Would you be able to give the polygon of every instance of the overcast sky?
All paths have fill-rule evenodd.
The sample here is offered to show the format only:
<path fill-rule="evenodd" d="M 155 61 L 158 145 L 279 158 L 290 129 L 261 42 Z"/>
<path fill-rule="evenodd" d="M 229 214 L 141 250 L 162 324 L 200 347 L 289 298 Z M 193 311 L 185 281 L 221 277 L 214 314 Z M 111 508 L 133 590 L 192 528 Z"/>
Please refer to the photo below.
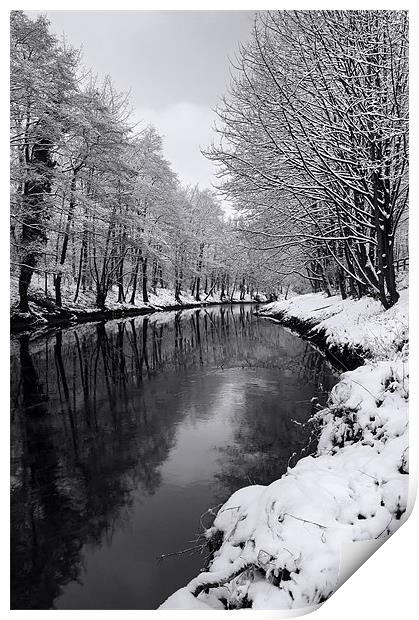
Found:
<path fill-rule="evenodd" d="M 198 183 L 204 188 L 214 181 L 214 165 L 201 155 L 200 150 L 212 141 L 214 116 L 212 109 L 227 90 L 230 79 L 229 57 L 234 59 L 239 42 L 248 40 L 254 12 L 243 11 L 46 11 L 53 31 L 59 36 L 65 33 L 67 40 L 76 47 L 83 47 L 83 63 L 102 76 L 109 74 L 117 88 L 124 91 L 131 90 L 132 101 L 137 117 L 155 125 L 164 138 L 165 155 L 183 183 Z M 38 12 L 26 11 L 33 19 Z"/>

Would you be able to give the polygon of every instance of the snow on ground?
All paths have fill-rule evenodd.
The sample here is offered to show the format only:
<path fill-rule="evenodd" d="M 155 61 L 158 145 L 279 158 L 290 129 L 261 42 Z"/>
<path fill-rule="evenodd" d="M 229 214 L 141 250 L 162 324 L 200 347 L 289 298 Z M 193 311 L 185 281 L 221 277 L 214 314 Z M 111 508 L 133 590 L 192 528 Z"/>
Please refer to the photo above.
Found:
<path fill-rule="evenodd" d="M 328 297 L 322 293 L 311 294 L 294 297 L 288 300 L 275 302 L 265 305 L 261 313 L 265 316 L 288 318 L 297 318 L 312 325 L 314 332 L 324 331 L 329 345 L 359 347 L 370 357 L 379 359 L 390 358 L 401 348 L 407 339 L 408 329 L 408 288 L 401 291 L 399 301 L 390 309 L 385 311 L 380 302 L 370 297 L 365 297 L 359 300 L 349 299 L 343 300 L 339 295 Z"/>
<path fill-rule="evenodd" d="M 179 306 L 179 304 L 176 300 L 174 291 L 166 288 L 156 288 L 156 295 L 152 292 L 148 294 L 149 298 L 149 303 L 153 306 L 163 308 L 167 308 L 173 306 Z M 199 306 L 203 304 L 221 303 L 220 295 L 208 295 L 203 292 L 200 295 L 200 301 L 197 301 L 193 295 L 188 291 L 183 291 L 179 294 L 183 305 L 188 305 Z M 240 302 L 238 301 L 249 302 L 253 300 L 250 295 L 246 294 L 243 300 L 240 300 L 240 292 L 238 290 L 231 300 L 230 296 L 222 301 L 229 301 Z"/>
<path fill-rule="evenodd" d="M 157 287 L 155 293 L 149 290 L 148 295 L 149 299 L 147 303 L 143 301 L 141 290 L 136 293 L 135 304 L 124 302 L 118 302 L 118 288 L 115 286 L 109 290 L 106 301 L 106 310 L 162 309 L 181 306 L 176 300 L 174 291 L 170 289 Z M 74 302 L 75 290 L 75 282 L 64 280 L 62 287 L 63 308 L 71 312 L 84 313 L 91 313 L 97 311 L 95 290 L 88 289 L 84 291 L 80 289 L 76 303 Z M 208 295 L 202 292 L 200 301 L 196 301 L 189 291 L 182 291 L 180 295 L 182 305 L 190 305 L 197 306 L 225 301 L 241 302 L 249 302 L 253 301 L 250 295 L 246 294 L 243 300 L 240 300 L 240 291 L 238 290 L 231 298 L 221 300 L 219 295 Z M 43 279 L 35 274 L 28 294 L 45 300 L 45 293 Z M 16 277 L 12 276 L 10 289 L 11 305 L 15 306 L 18 302 L 18 282 Z M 55 293 L 51 286 L 48 290 L 48 297 L 53 301 Z M 260 296 L 260 301 L 266 301 L 266 296 Z M 37 310 L 33 308 L 35 315 Z"/>
<path fill-rule="evenodd" d="M 282 315 L 308 322 L 313 329 L 325 329 L 329 344 L 362 346 L 371 360 L 353 371 L 343 373 L 330 395 L 327 408 L 317 413 L 312 422 L 318 434 L 318 446 L 316 455 L 303 458 L 280 479 L 267 486 L 254 485 L 237 490 L 219 511 L 212 526 L 204 533 L 217 549 L 209 566 L 187 585 L 176 592 L 161 605 L 161 609 L 221 608 L 296 609 L 320 604 L 334 592 L 338 578 L 342 543 L 383 538 L 393 533 L 406 517 L 408 482 L 408 375 L 407 347 L 399 344 L 407 338 L 407 291 L 403 291 L 399 303 L 386 312 L 372 299 L 342 301 L 340 297 L 327 298 L 319 294 L 302 296 L 268 305 L 263 309 L 267 316 Z"/>
<path fill-rule="evenodd" d="M 149 303 L 155 307 L 164 308 L 175 306 L 179 306 L 179 302 L 175 298 L 175 293 L 173 290 L 165 288 L 157 288 L 156 293 L 150 292 L 148 293 L 149 299 Z M 193 295 L 191 295 L 189 291 L 181 291 L 180 298 L 183 305 L 199 305 L 213 301 L 215 300 L 211 297 L 206 298 L 207 296 L 204 292 L 200 296 L 200 301 L 196 301 Z M 220 302 L 219 297 L 216 301 Z"/>

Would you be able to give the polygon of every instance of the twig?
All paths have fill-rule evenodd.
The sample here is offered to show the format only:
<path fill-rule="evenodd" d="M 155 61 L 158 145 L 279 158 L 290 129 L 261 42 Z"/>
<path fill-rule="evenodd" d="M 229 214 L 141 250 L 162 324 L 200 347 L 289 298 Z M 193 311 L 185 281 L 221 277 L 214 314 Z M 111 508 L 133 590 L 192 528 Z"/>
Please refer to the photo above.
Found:
<path fill-rule="evenodd" d="M 162 554 L 157 558 L 159 562 L 168 557 L 182 555 L 186 553 L 195 551 L 195 550 L 199 549 L 202 551 L 206 547 L 206 543 L 202 543 L 202 544 L 187 548 L 179 551 Z"/>
<path fill-rule="evenodd" d="M 297 520 L 301 521 L 305 523 L 309 523 L 317 526 L 325 530 L 327 529 L 327 526 L 325 526 L 316 522 L 304 519 L 291 514 L 287 512 L 283 513 L 284 517 L 286 515 L 291 517 Z"/>

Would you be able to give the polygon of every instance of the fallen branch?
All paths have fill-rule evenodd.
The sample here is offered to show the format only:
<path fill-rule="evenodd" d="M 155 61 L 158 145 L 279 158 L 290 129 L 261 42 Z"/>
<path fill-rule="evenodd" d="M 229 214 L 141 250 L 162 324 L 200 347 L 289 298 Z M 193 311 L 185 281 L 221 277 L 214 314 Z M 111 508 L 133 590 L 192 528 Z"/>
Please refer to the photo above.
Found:
<path fill-rule="evenodd" d="M 240 558 L 233 563 L 228 571 L 221 571 L 212 573 L 210 572 L 202 573 L 188 584 L 189 591 L 196 597 L 205 590 L 222 586 L 229 582 L 250 568 L 254 568 L 257 566 L 252 562 Z"/>

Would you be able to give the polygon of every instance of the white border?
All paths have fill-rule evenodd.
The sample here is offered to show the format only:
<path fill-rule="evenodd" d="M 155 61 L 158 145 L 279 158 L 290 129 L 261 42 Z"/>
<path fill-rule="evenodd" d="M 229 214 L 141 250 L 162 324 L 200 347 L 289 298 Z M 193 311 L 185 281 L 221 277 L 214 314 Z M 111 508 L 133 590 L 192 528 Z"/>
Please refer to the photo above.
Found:
<path fill-rule="evenodd" d="M 1 159 L 2 199 L 0 213 L 3 239 L 0 244 L 1 286 L 0 323 L 2 327 L 0 339 L 3 404 L 2 439 L 3 444 L 1 470 L 3 480 L 2 489 L 1 531 L 4 537 L 0 579 L 2 610 L 9 611 L 9 433 L 8 429 L 9 391 L 9 333 L 7 327 L 9 323 L 8 276 L 9 264 L 9 218 L 7 209 L 9 192 L 8 106 L 9 27 L 8 10 L 19 8 L 30 10 L 235 10 L 280 9 L 410 9 L 411 53 L 410 73 L 411 79 L 411 142 L 417 146 L 417 118 L 419 110 L 417 92 L 417 11 L 410 1 L 397 7 L 395 2 L 303 2 L 298 6 L 293 2 L 243 0 L 239 3 L 226 0 L 203 2 L 138 1 L 119 0 L 115 2 L 96 1 L 46 2 L 40 7 L 38 2 L 23 1 L 23 8 L 6 1 L 1 10 L 0 34 L 2 79 L 1 116 L 2 140 Z M 318 620 L 352 620 L 356 618 L 404 619 L 414 617 L 413 609 L 417 614 L 417 560 L 415 545 L 418 541 L 419 521 L 419 510 L 416 508 L 406 524 L 374 555 L 315 613 Z M 416 494 L 418 462 L 417 454 L 418 426 L 415 419 L 418 396 L 417 362 L 418 342 L 415 311 L 419 308 L 418 294 L 415 290 L 417 267 L 416 235 L 419 231 L 417 209 L 417 155 L 411 157 L 412 205 L 410 224 L 411 241 L 410 245 L 411 285 L 410 301 L 411 323 L 411 375 L 417 378 L 411 382 L 411 436 L 413 443 L 411 454 L 411 497 Z M 155 617 L 155 613 L 175 619 L 202 617 L 209 618 L 216 614 L 234 614 L 247 612 L 145 611 L 54 611 L 61 617 L 82 619 L 96 617 L 117 618 L 130 616 L 145 619 Z M 251 611 L 252 618 L 267 620 L 282 617 L 278 611 Z M 45 611 L 31 611 L 31 618 L 45 618 Z M 8 611 L 19 619 L 26 612 Z"/>

